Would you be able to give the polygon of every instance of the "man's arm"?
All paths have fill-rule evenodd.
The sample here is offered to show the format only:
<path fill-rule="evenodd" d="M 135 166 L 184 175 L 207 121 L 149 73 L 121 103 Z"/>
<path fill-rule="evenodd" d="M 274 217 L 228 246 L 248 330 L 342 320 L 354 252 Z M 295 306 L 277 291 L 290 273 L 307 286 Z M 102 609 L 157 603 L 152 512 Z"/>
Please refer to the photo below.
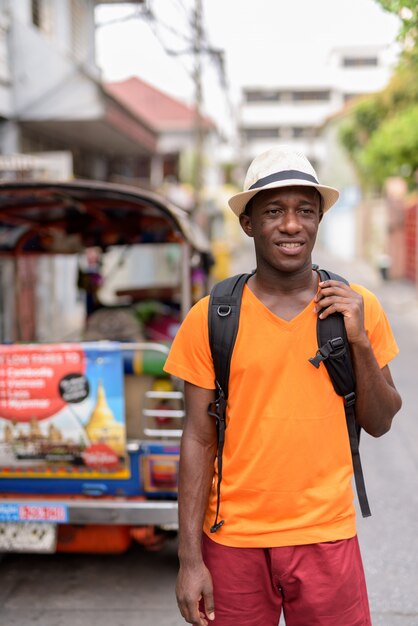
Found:
<path fill-rule="evenodd" d="M 186 414 L 181 445 L 179 479 L 179 554 L 180 566 L 176 589 L 177 599 L 180 611 L 187 622 L 199 626 L 206 626 L 208 622 L 203 614 L 199 614 L 198 603 L 203 596 L 205 607 L 205 612 L 209 619 L 214 620 L 214 608 L 212 582 L 210 574 L 203 562 L 201 548 L 203 523 L 214 474 L 214 464 L 217 448 L 216 420 L 208 415 L 208 405 L 215 399 L 215 390 L 208 390 L 185 382 L 185 394 Z"/>
<path fill-rule="evenodd" d="M 350 343 L 356 379 L 356 419 L 366 432 L 376 437 L 383 435 L 390 429 L 393 417 L 400 410 L 402 402 L 399 394 L 396 389 L 388 365 L 381 369 L 378 364 L 364 326 L 364 306 L 362 296 L 343 283 L 337 281 L 330 280 L 319 283 L 318 293 L 316 297 L 316 310 L 320 312 L 321 320 L 335 312 L 340 312 L 343 316 L 348 339 Z"/>
<path fill-rule="evenodd" d="M 352 344 L 353 365 L 356 377 L 356 419 L 366 432 L 376 437 L 383 435 L 390 429 L 394 415 L 400 410 L 402 402 L 399 394 L 396 389 L 388 366 L 380 369 L 374 355 L 368 337 L 364 344 Z"/>

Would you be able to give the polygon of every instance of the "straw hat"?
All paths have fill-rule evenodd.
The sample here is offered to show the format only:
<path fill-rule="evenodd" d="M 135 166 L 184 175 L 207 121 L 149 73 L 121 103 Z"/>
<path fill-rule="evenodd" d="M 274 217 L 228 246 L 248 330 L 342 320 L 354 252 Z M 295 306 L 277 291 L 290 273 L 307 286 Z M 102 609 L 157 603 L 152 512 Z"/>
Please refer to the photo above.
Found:
<path fill-rule="evenodd" d="M 244 210 L 246 205 L 253 196 L 263 190 L 292 186 L 306 186 L 316 188 L 323 198 L 322 207 L 323 212 L 327 211 L 337 200 L 340 193 L 334 188 L 320 184 L 314 169 L 306 157 L 300 152 L 286 146 L 273 148 L 257 156 L 250 165 L 244 183 L 244 191 L 232 196 L 229 200 L 229 206 L 238 217 Z"/>

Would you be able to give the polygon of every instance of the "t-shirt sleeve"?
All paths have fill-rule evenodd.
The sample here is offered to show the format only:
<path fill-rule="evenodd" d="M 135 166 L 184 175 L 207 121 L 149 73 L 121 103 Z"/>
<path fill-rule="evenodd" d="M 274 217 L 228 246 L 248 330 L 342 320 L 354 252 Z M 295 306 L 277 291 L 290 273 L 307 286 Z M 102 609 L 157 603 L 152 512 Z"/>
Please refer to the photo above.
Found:
<path fill-rule="evenodd" d="M 165 364 L 164 370 L 172 375 L 203 388 L 210 389 L 215 389 L 215 377 L 208 336 L 208 297 L 205 297 L 192 307 L 181 325 L 175 337 Z"/>
<path fill-rule="evenodd" d="M 377 297 L 371 292 L 365 288 L 358 285 L 351 285 L 351 287 L 363 296 L 364 302 L 365 327 L 377 361 L 381 369 L 385 366 L 399 353 L 399 349 L 393 334 L 390 324 L 384 311 Z"/>

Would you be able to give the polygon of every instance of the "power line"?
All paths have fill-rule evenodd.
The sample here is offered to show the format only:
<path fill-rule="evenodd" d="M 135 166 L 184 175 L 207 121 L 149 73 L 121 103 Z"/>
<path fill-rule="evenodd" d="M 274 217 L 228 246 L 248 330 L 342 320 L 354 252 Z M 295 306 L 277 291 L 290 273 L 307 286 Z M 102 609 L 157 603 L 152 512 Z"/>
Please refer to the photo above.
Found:
<path fill-rule="evenodd" d="M 182 13 L 186 16 L 188 25 L 192 27 L 193 27 L 193 21 L 191 17 L 189 9 L 187 8 L 182 0 L 174 0 L 176 5 L 181 8 Z"/>
<path fill-rule="evenodd" d="M 149 10 L 149 14 L 147 17 L 147 22 L 149 27 L 153 33 L 158 42 L 168 56 L 175 57 L 179 57 L 179 52 L 172 49 L 168 47 L 160 35 L 156 26 L 159 21 L 156 16 L 150 8 Z M 179 63 L 190 79 L 192 75 L 189 69 L 183 63 L 179 61 Z"/>
<path fill-rule="evenodd" d="M 148 7 L 146 6 L 139 5 L 134 12 L 130 13 L 125 16 L 101 22 L 96 22 L 96 29 L 112 25 L 129 21 L 143 17 L 145 17 L 148 12 Z"/>
<path fill-rule="evenodd" d="M 142 19 L 148 22 L 148 24 L 157 40 L 167 55 L 173 57 L 178 57 L 194 53 L 193 45 L 194 41 L 193 35 L 186 35 L 165 22 L 158 17 L 151 6 L 151 0 L 146 4 L 139 4 L 135 11 L 119 18 L 97 23 L 97 28 L 100 28 L 130 21 L 136 19 Z M 213 61 L 218 70 L 219 78 L 221 85 L 224 89 L 229 89 L 224 62 L 224 51 L 211 46 L 202 22 L 200 37 L 201 41 L 200 48 L 200 54 L 206 54 L 212 62 Z M 190 47 L 180 50 L 175 50 L 167 45 L 158 31 L 157 26 L 161 27 L 177 37 L 190 44 Z M 174 0 L 174 2 L 181 10 L 187 19 L 188 25 L 194 28 L 193 20 L 188 9 L 181 0 Z M 189 77 L 192 73 L 181 63 Z"/>
<path fill-rule="evenodd" d="M 186 18 L 185 26 L 192 32 L 185 33 L 183 29 L 176 28 L 162 19 L 155 10 L 155 2 L 149 0 L 145 3 L 140 3 L 134 11 L 122 17 L 96 24 L 98 28 L 140 19 L 147 23 L 154 36 L 167 56 L 176 58 L 186 75 L 193 80 L 196 89 L 197 77 L 196 59 L 199 55 L 199 71 L 202 75 L 202 61 L 205 57 L 215 68 L 229 114 L 234 120 L 235 113 L 230 94 L 230 87 L 225 65 L 225 50 L 212 46 L 203 22 L 203 13 L 200 18 L 199 35 L 196 31 L 196 7 L 203 0 L 196 0 L 195 9 L 189 10 L 183 0 L 172 0 L 172 6 L 176 6 L 179 11 L 179 17 Z M 188 45 L 183 48 L 168 44 L 161 31 L 162 29 Z M 180 57 L 193 56 L 195 60 L 193 69 L 188 68 L 185 63 L 180 61 Z M 198 51 L 196 47 L 197 38 L 199 40 Z M 200 97 L 203 105 L 203 93 Z M 201 14 L 203 8 L 201 5 Z"/>
<path fill-rule="evenodd" d="M 154 11 L 153 11 L 149 5 L 148 15 L 150 19 L 152 19 L 169 32 L 173 34 L 177 37 L 190 44 L 193 44 L 193 38 L 191 35 L 187 35 L 181 32 L 177 29 L 161 20 L 161 18 L 157 17 Z"/>

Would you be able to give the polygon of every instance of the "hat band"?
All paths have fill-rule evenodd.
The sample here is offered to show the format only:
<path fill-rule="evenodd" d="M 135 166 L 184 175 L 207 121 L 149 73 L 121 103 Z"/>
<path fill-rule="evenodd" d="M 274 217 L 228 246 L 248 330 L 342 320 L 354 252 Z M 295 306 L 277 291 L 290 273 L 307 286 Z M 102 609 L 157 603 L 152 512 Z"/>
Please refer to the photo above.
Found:
<path fill-rule="evenodd" d="M 271 183 L 286 180 L 298 179 L 312 182 L 316 184 L 319 184 L 316 178 L 309 174 L 296 170 L 287 170 L 274 173 L 268 176 L 262 178 L 257 181 L 249 187 L 248 191 L 254 189 L 267 185 Z"/>

